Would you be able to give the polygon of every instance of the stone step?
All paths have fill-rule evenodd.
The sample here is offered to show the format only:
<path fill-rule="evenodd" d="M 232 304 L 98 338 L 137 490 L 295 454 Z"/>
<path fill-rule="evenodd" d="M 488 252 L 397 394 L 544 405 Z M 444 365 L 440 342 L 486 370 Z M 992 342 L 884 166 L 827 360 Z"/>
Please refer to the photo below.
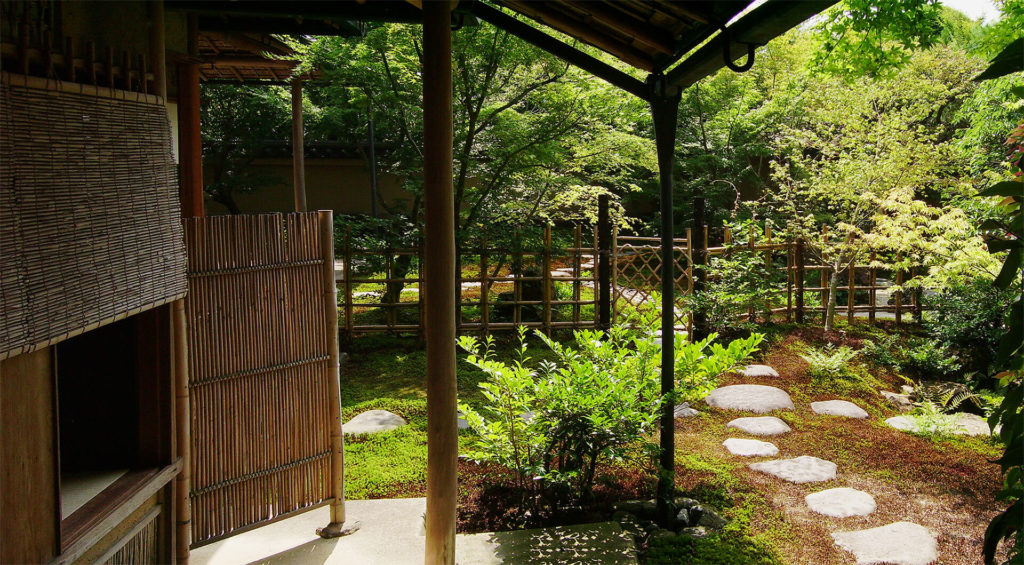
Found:
<path fill-rule="evenodd" d="M 868 414 L 865 410 L 853 403 L 845 400 L 828 400 L 830 401 L 812 402 L 811 407 L 812 411 L 817 414 L 861 419 L 868 418 Z"/>
<path fill-rule="evenodd" d="M 755 456 L 762 457 L 771 457 L 776 456 L 779 452 L 778 448 L 773 443 L 750 439 L 730 438 L 723 441 L 723 445 L 731 454 L 749 457 Z"/>
<path fill-rule="evenodd" d="M 769 416 L 764 416 L 760 417 L 746 417 L 734 419 L 727 424 L 727 427 L 735 428 L 750 434 L 763 436 L 778 435 L 791 431 L 791 428 L 782 420 L 778 418 Z"/>
<path fill-rule="evenodd" d="M 822 482 L 836 478 L 837 464 L 811 456 L 800 456 L 795 458 L 752 463 L 748 465 L 750 469 L 772 475 L 793 483 L 800 484 L 812 482 Z"/>
<path fill-rule="evenodd" d="M 360 413 L 342 425 L 344 435 L 351 435 L 372 434 L 392 430 L 407 425 L 407 421 L 400 416 L 385 410 L 371 410 Z"/>
<path fill-rule="evenodd" d="M 926 565 L 938 559 L 937 538 L 926 528 L 918 524 L 907 522 L 896 522 L 885 526 L 856 531 L 842 531 L 832 533 L 832 537 L 838 546 L 853 554 L 858 565 L 881 563 L 901 565 Z"/>
<path fill-rule="evenodd" d="M 871 514 L 876 509 L 876 503 L 873 497 L 868 493 L 850 488 L 840 487 L 809 494 L 805 497 L 805 501 L 810 509 L 817 513 L 832 517 L 841 518 L 856 516 L 865 516 Z"/>
<path fill-rule="evenodd" d="M 796 409 L 789 395 L 784 390 L 774 387 L 762 385 L 741 384 L 717 388 L 706 397 L 705 402 L 710 406 L 728 410 L 749 411 L 760 413 L 765 413 L 775 410 Z"/>
<path fill-rule="evenodd" d="M 745 377 L 779 377 L 780 375 L 775 369 L 767 365 L 753 364 L 747 366 L 738 373 Z"/>

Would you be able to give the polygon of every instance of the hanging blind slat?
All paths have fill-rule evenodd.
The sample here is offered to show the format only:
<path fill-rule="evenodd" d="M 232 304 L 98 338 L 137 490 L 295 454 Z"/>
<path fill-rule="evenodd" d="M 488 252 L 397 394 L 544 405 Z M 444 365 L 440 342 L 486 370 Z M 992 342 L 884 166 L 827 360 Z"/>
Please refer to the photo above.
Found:
<path fill-rule="evenodd" d="M 17 85 L 6 72 L 0 87 L 0 316 L 0 359 L 23 353 L 182 297 L 186 291 L 185 258 L 176 175 L 171 153 L 171 137 L 165 106 L 127 93 L 119 99 Z"/>

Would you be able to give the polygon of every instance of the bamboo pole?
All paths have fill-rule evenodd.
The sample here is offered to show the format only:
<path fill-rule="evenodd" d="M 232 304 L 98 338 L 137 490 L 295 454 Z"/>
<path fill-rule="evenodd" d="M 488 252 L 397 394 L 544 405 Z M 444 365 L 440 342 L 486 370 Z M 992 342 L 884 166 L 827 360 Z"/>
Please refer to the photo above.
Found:
<path fill-rule="evenodd" d="M 574 227 L 574 241 L 572 270 L 573 276 L 573 322 L 579 327 L 581 320 L 581 308 L 580 304 L 581 298 L 581 285 L 580 281 L 581 273 L 581 256 L 582 252 L 581 247 L 582 243 L 581 230 L 581 226 L 577 223 Z"/>
<path fill-rule="evenodd" d="M 899 327 L 902 322 L 902 312 L 903 294 L 902 289 L 895 292 L 895 316 L 896 326 Z M 904 281 L 904 277 L 902 268 L 898 268 L 896 274 L 896 285 L 901 287 Z M 902 261 L 902 254 L 897 254 L 897 265 Z"/>
<path fill-rule="evenodd" d="M 876 317 L 877 299 L 876 293 L 877 285 L 876 269 L 874 265 L 876 259 L 876 255 L 875 251 L 871 251 L 869 261 L 870 261 L 869 280 L 869 324 L 874 325 Z"/>
<path fill-rule="evenodd" d="M 456 280 L 455 263 L 455 228 L 452 159 L 453 155 L 452 76 L 450 3 L 445 2 L 425 2 L 422 7 L 423 19 L 424 190 L 426 195 L 425 220 L 426 248 L 429 252 L 426 279 L 427 346 L 428 452 L 425 530 L 425 564 L 430 565 L 454 565 L 457 481 L 458 443 L 456 416 L 455 296 L 451 284 Z"/>
<path fill-rule="evenodd" d="M 486 237 L 482 237 L 480 255 L 480 301 L 481 313 L 482 335 L 487 336 L 489 332 L 488 328 L 489 318 L 489 304 L 488 300 L 489 296 L 490 278 L 488 275 L 488 253 Z M 460 294 L 461 292 L 461 284 L 460 286 Z"/>
<path fill-rule="evenodd" d="M 346 225 L 346 231 L 343 261 L 344 285 L 345 315 L 346 332 L 348 339 L 353 339 L 354 333 L 352 279 L 352 273 L 351 264 L 352 260 L 350 227 Z"/>
<path fill-rule="evenodd" d="M 852 324 L 854 320 L 855 306 L 855 290 L 856 286 L 855 275 L 855 260 L 851 259 L 848 269 L 848 288 L 847 311 L 847 318 L 848 324 Z"/>
<path fill-rule="evenodd" d="M 188 340 L 184 298 L 172 303 L 174 385 L 175 393 L 175 443 L 177 454 L 182 460 L 182 469 L 175 478 L 173 487 L 175 531 L 175 561 L 180 565 L 188 565 L 191 528 L 191 510 L 189 498 L 191 466 L 190 406 L 188 381 L 189 367 Z"/>
<path fill-rule="evenodd" d="M 610 303 L 611 325 L 617 321 L 617 302 L 619 297 L 617 280 L 618 278 L 618 226 L 613 226 L 611 236 L 611 244 L 609 252 L 611 267 L 611 284 Z M 610 327 L 608 323 L 602 321 L 603 324 Z"/>
<path fill-rule="evenodd" d="M 320 249 L 323 260 L 323 300 L 325 311 L 325 330 L 327 339 L 328 369 L 327 381 L 329 386 L 331 466 L 330 478 L 331 482 L 330 524 L 317 533 L 322 537 L 328 538 L 341 535 L 341 529 L 345 521 L 344 462 L 340 384 L 337 290 L 334 275 L 333 211 L 327 210 L 316 212 L 319 220 Z"/>
<path fill-rule="evenodd" d="M 794 250 L 795 274 L 795 321 L 798 324 L 804 324 L 804 291 L 805 273 L 804 250 L 804 243 L 803 239 L 798 239 Z"/>
<path fill-rule="evenodd" d="M 303 112 L 302 104 L 303 100 L 302 83 L 301 79 L 296 78 L 291 81 L 292 136 L 293 144 L 293 178 L 294 204 L 296 212 L 305 212 L 307 208 L 305 184 Z"/>
<path fill-rule="evenodd" d="M 600 276 L 602 261 L 605 266 L 604 268 L 607 273 L 607 267 L 608 257 L 601 258 L 600 240 L 599 227 L 595 226 L 593 232 L 593 246 L 591 263 L 593 266 L 592 271 L 592 278 L 595 302 L 594 313 L 594 329 L 600 329 L 602 325 L 601 311 L 603 307 L 604 302 L 601 298 L 602 294 L 601 287 Z"/>
<path fill-rule="evenodd" d="M 546 335 L 550 336 L 551 324 L 551 304 L 553 297 L 553 283 L 551 275 L 551 230 L 550 226 L 545 226 L 544 233 L 544 239 L 542 255 L 542 282 L 543 286 L 542 290 L 543 310 L 543 330 Z"/>

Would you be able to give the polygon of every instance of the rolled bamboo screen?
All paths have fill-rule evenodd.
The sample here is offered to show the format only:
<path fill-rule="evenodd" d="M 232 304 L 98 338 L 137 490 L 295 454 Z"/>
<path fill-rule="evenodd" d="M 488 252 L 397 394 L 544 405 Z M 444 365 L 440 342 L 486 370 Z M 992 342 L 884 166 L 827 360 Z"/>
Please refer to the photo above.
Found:
<path fill-rule="evenodd" d="M 309 509 L 332 499 L 331 392 L 331 359 L 325 303 L 325 264 L 317 213 L 189 218 L 185 222 L 188 256 L 188 295 L 185 302 L 188 325 L 191 434 L 190 494 L 193 545 L 202 545 L 236 531 L 293 512 Z"/>
<path fill-rule="evenodd" d="M 4 73 L 0 88 L 0 319 L 0 359 L 26 352 L 174 300 L 186 293 L 185 256 L 179 210 L 175 167 L 171 154 L 171 137 L 165 106 L 154 97 L 110 90 L 103 96 L 69 92 L 54 81 L 35 88 L 41 81 Z"/>

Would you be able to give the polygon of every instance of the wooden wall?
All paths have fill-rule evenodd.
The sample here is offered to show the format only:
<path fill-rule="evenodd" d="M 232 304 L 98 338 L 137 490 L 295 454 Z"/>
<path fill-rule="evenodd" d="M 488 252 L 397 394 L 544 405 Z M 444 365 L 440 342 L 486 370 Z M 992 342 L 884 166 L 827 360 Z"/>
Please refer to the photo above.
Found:
<path fill-rule="evenodd" d="M 59 541 L 55 438 L 54 385 L 51 369 L 51 347 L 4 360 L 0 365 L 0 426 L 3 436 L 0 448 L 0 507 L 0 563 L 35 563 L 47 561 L 56 555 Z"/>

